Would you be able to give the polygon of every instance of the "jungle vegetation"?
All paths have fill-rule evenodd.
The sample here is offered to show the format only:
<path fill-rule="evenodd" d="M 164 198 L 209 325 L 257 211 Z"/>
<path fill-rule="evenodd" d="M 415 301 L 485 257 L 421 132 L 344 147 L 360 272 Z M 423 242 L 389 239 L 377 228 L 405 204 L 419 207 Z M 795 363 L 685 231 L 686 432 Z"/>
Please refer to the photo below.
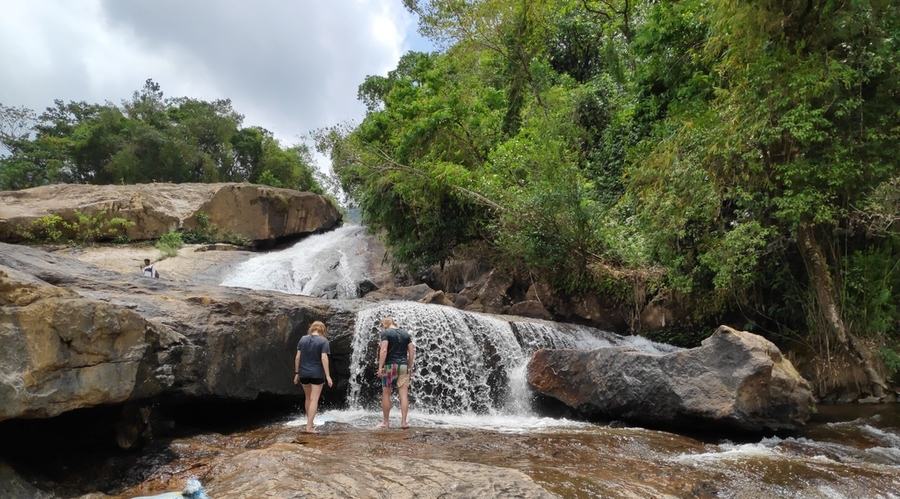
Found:
<path fill-rule="evenodd" d="M 661 293 L 691 305 L 689 323 L 699 329 L 739 318 L 741 327 L 811 354 L 821 366 L 823 384 L 841 382 L 827 379 L 828 364 L 841 359 L 858 367 L 862 391 L 878 394 L 886 387 L 886 375 L 899 368 L 900 308 L 895 290 L 900 288 L 900 115 L 900 2 L 879 0 L 404 0 L 404 5 L 419 16 L 419 31 L 441 49 L 431 53 L 408 52 L 388 75 L 366 77 L 357 94 L 368 110 L 363 120 L 317 131 L 318 147 L 329 155 L 344 188 L 359 205 L 365 224 L 384 233 L 397 263 L 414 268 L 440 265 L 473 250 L 487 252 L 517 271 L 543 277 L 561 292 L 611 292 L 633 288 L 637 307 Z"/>
<path fill-rule="evenodd" d="M 14 190 L 54 183 L 127 184 L 159 182 L 248 182 L 323 193 L 309 147 L 305 145 L 284 146 L 266 129 L 259 127 L 243 127 L 243 116 L 234 110 L 229 99 L 221 99 L 210 102 L 186 97 L 166 98 L 158 84 L 149 78 L 143 87 L 119 105 L 56 101 L 41 114 L 27 108 L 0 105 L 0 143 L 7 151 L 0 156 L 0 190 Z"/>
<path fill-rule="evenodd" d="M 363 120 L 316 131 L 315 138 L 368 227 L 384 235 L 395 264 L 419 270 L 477 253 L 517 273 L 542 279 L 560 293 L 594 293 L 632 304 L 636 315 L 652 298 L 663 297 L 690 312 L 675 326 L 651 338 L 693 346 L 718 324 L 729 323 L 764 336 L 811 359 L 818 384 L 856 384 L 864 393 L 881 394 L 900 364 L 900 258 L 900 80 L 900 3 L 884 0 L 402 0 L 419 18 L 419 31 L 440 50 L 407 53 L 387 75 L 372 75 L 360 83 L 358 97 L 368 109 Z M 323 192 L 307 147 L 283 146 L 265 128 L 247 127 L 228 99 L 210 102 L 189 98 L 165 98 L 158 84 L 150 80 L 121 105 L 57 101 L 42 113 L 0 104 L 0 191 L 60 182 L 104 184 L 117 183 L 242 181 Z"/>

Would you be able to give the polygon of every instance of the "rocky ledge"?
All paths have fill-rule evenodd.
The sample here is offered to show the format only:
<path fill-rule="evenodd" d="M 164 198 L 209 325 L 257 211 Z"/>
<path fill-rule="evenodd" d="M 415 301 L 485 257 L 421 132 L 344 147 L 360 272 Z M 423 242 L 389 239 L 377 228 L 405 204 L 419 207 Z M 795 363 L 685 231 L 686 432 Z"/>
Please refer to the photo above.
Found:
<path fill-rule="evenodd" d="M 292 361 L 297 342 L 313 320 L 328 323 L 336 383 L 332 393 L 339 404 L 348 390 L 353 333 L 359 310 L 372 304 L 364 300 L 331 300 L 210 285 L 173 282 L 123 275 L 59 254 L 0 242 L 0 400 L 0 419 L 53 417 L 75 409 L 117 404 L 148 403 L 158 397 L 251 401 L 263 395 L 296 399 L 296 389 L 291 382 Z M 530 361 L 530 384 L 539 392 L 559 399 L 589 417 L 620 419 L 657 426 L 681 427 L 697 425 L 754 431 L 798 428 L 809 416 L 813 401 L 808 386 L 773 344 L 756 335 L 722 328 L 699 348 L 655 355 L 614 346 L 590 351 L 540 349 Z M 527 319 L 496 316 L 511 323 Z"/>
<path fill-rule="evenodd" d="M 241 235 L 260 245 L 332 228 L 340 222 L 341 214 L 331 201 L 318 194 L 244 183 L 187 183 L 181 184 L 160 183 L 156 184 L 112 185 L 57 184 L 15 191 L 0 191 L 0 241 L 16 243 L 22 241 L 35 220 L 54 214 L 71 223 L 77 219 L 76 212 L 95 217 L 102 212 L 106 218 L 118 217 L 134 223 L 125 230 L 125 236 L 135 241 L 156 239 L 171 231 L 198 229 L 204 223 L 217 228 L 220 232 Z M 207 220 L 200 221 L 197 216 L 202 213 Z"/>

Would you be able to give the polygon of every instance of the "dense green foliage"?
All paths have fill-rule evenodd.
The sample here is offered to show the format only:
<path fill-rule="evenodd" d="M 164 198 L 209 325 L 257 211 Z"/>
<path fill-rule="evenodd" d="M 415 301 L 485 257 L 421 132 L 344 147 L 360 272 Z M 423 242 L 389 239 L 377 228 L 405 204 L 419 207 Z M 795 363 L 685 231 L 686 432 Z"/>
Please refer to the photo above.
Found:
<path fill-rule="evenodd" d="M 257 127 L 242 128 L 243 116 L 232 109 L 230 100 L 203 101 L 185 97 L 165 99 L 158 84 L 149 79 L 144 87 L 121 105 L 58 101 L 39 115 L 28 109 L 0 105 L 0 143 L 10 153 L 0 158 L 0 190 L 13 190 L 55 183 L 127 184 L 157 182 L 248 182 L 322 193 L 310 151 L 305 145 L 283 147 L 268 130 Z"/>
<path fill-rule="evenodd" d="M 73 221 L 67 221 L 58 215 L 49 215 L 35 219 L 28 228 L 23 231 L 23 236 L 28 240 L 41 243 L 57 243 L 68 241 L 75 244 L 88 245 L 100 240 L 113 240 L 124 241 L 128 239 L 124 232 L 128 227 L 135 226 L 134 222 L 118 217 L 107 218 L 105 209 L 94 215 L 75 210 Z"/>
<path fill-rule="evenodd" d="M 399 262 L 417 266 L 443 262 L 474 244 L 489 248 L 516 268 L 544 277 L 560 289 L 605 292 L 610 279 L 645 280 L 638 290 L 666 289 L 693 304 L 696 325 L 711 325 L 740 314 L 746 327 L 774 337 L 803 340 L 824 351 L 833 346 L 862 352 L 856 337 L 865 336 L 885 344 L 898 335 L 898 238 L 895 224 L 900 208 L 900 4 L 887 0 L 681 0 L 677 1 L 583 0 L 405 0 L 406 7 L 420 16 L 420 31 L 444 49 L 437 54 L 408 53 L 388 76 L 371 76 L 361 84 L 359 96 L 369 109 L 361 124 L 320 131 L 319 147 L 330 153 L 335 169 L 371 227 L 384 230 Z"/>
<path fill-rule="evenodd" d="M 165 234 L 156 241 L 154 247 L 160 251 L 162 257 L 172 257 L 177 256 L 179 250 L 185 245 L 182 237 L 182 233 L 176 232 L 170 232 Z"/>

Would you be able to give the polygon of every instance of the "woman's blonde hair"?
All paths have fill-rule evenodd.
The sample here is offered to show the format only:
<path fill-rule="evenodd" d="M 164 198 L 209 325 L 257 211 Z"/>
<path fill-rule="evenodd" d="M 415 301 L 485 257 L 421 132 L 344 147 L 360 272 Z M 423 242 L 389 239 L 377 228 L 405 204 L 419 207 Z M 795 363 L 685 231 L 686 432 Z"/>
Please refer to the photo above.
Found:
<path fill-rule="evenodd" d="M 317 333 L 323 337 L 327 338 L 327 333 L 326 328 L 323 322 L 319 321 L 314 321 L 310 326 L 308 330 L 308 334 Z"/>

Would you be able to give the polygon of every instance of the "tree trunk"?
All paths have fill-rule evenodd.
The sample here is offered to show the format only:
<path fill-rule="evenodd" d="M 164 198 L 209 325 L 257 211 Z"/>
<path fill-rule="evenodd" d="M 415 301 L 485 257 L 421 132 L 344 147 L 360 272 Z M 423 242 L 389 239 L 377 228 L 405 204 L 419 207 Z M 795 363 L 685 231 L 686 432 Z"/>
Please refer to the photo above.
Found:
<path fill-rule="evenodd" d="M 883 391 L 887 389 L 887 385 L 875 368 L 871 352 L 847 329 L 842 317 L 841 309 L 834 297 L 834 285 L 825 258 L 817 241 L 811 222 L 805 216 L 799 225 L 797 235 L 800 250 L 808 265 L 808 270 L 818 306 L 818 311 L 826 326 L 826 334 L 835 339 L 849 352 L 855 356 L 866 375 L 873 395 L 877 397 L 883 396 Z"/>

